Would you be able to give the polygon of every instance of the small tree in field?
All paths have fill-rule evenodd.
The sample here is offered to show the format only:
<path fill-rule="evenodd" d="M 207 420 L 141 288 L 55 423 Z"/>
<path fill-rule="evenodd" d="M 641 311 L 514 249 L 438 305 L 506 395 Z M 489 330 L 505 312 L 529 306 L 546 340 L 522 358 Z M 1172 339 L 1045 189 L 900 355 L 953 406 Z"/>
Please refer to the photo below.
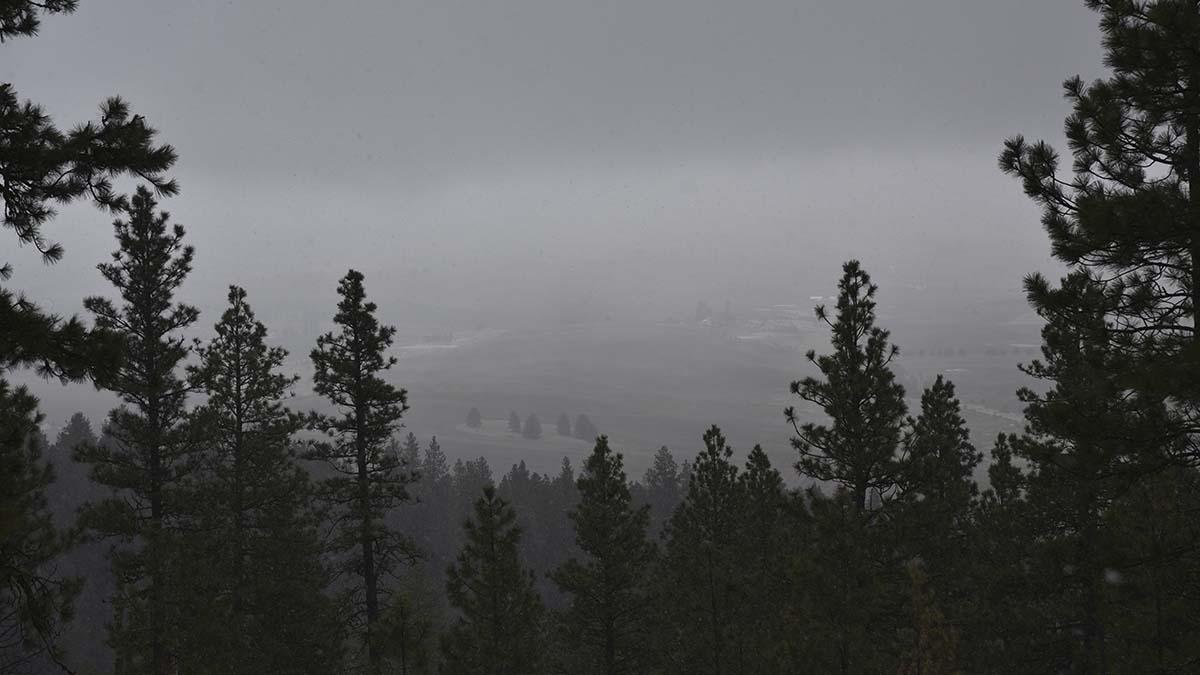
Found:
<path fill-rule="evenodd" d="M 466 418 L 466 426 L 473 429 L 479 429 L 482 425 L 482 419 L 480 411 L 476 407 L 472 407 L 469 411 Z"/>
<path fill-rule="evenodd" d="M 594 442 L 599 434 L 597 429 L 586 414 L 581 414 L 576 417 L 574 428 L 574 434 L 577 439 Z"/>
<path fill-rule="evenodd" d="M 542 435 L 542 429 L 539 418 L 534 414 L 530 414 L 525 421 L 522 430 L 523 437 L 533 440 L 540 439 Z"/>

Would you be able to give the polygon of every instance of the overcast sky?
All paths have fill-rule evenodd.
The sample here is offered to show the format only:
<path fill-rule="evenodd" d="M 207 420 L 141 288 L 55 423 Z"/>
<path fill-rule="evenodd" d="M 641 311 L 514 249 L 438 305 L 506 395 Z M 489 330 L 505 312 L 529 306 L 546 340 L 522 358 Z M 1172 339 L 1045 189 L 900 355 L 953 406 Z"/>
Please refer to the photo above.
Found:
<path fill-rule="evenodd" d="M 501 306 L 552 307 L 589 298 L 616 305 L 689 308 L 697 299 L 797 303 L 833 284 L 841 259 L 859 256 L 885 286 L 925 285 L 934 293 L 1015 292 L 1024 272 L 1050 268 L 1036 210 L 995 164 L 1003 139 L 1016 132 L 1061 143 L 1061 82 L 1070 75 L 1101 75 L 1096 19 L 1080 0 L 728 1 L 702 0 L 576 1 L 572 0 L 192 2 L 84 0 L 77 14 L 46 19 L 41 36 L 0 44 L 0 79 L 46 107 L 62 127 L 91 118 L 103 97 L 120 93 L 178 149 L 182 195 L 163 204 L 188 230 L 198 258 L 184 298 L 203 307 L 209 325 L 229 283 L 245 285 L 263 314 L 332 308 L 336 279 L 350 266 L 363 270 L 389 321 L 429 323 Z M 32 253 L 15 256 L 15 283 L 58 311 L 77 311 L 81 297 L 104 289 L 94 267 L 113 247 L 107 215 L 72 206 L 45 231 L 66 246 L 67 259 L 46 271 Z"/>

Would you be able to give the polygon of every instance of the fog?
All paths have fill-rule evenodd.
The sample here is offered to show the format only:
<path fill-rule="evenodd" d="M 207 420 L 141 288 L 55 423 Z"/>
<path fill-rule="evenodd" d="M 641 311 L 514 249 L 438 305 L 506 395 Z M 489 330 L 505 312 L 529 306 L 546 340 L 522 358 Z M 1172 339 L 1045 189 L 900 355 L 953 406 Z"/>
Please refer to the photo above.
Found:
<path fill-rule="evenodd" d="M 202 308 L 200 337 L 218 317 L 228 283 L 241 284 L 277 339 L 294 351 L 295 371 L 307 374 L 306 353 L 333 313 L 336 281 L 350 267 L 363 271 L 383 319 L 400 327 L 401 342 L 476 328 L 518 329 L 600 319 L 650 322 L 689 316 L 699 300 L 740 310 L 830 295 L 842 260 L 860 258 L 882 288 L 882 307 L 903 339 L 903 323 L 969 325 L 989 303 L 1005 303 L 1003 321 L 1021 315 L 1020 280 L 1028 271 L 1054 271 L 1036 210 L 995 166 L 1001 141 L 1014 132 L 1059 140 L 1065 104 L 1058 103 L 1061 81 L 1070 74 L 1099 75 L 1099 45 L 1092 15 L 1076 1 L 991 3 L 923 0 L 909 3 L 519 2 L 505 3 L 104 3 L 84 3 L 77 13 L 45 22 L 39 38 L 5 44 L 0 76 L 67 125 L 109 95 L 120 93 L 179 150 L 180 196 L 163 201 L 197 250 L 195 269 L 180 298 Z M 79 312 L 82 298 L 104 288 L 95 267 L 113 248 L 108 215 L 71 205 L 45 231 L 68 250 L 62 263 L 46 268 L 32 255 L 16 256 L 13 284 L 60 314 Z M 79 405 L 98 417 L 112 401 L 89 393 L 36 384 L 53 423 Z M 797 355 L 795 370 L 778 372 L 766 401 L 803 367 Z M 529 386 L 587 388 L 586 381 Z M 415 423 L 430 408 L 414 398 Z"/>

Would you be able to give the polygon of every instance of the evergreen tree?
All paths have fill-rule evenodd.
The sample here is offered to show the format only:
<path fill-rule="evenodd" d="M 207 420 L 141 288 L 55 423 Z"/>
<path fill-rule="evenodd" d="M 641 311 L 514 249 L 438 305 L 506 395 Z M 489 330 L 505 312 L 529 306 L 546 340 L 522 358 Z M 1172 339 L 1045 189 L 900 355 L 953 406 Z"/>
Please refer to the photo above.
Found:
<path fill-rule="evenodd" d="M 83 665 L 98 671 L 112 671 L 112 651 L 107 644 L 105 631 L 95 629 L 111 620 L 111 605 L 109 601 L 115 592 L 116 587 L 104 542 L 77 537 L 72 547 L 55 565 L 58 574 L 67 577 L 76 577 L 86 580 L 74 602 L 73 620 L 64 627 L 59 641 L 66 653 L 65 661 L 72 670 L 79 670 Z M 76 461 L 73 456 L 77 449 L 95 445 L 98 441 L 90 421 L 80 412 L 72 415 L 60 431 L 48 453 L 53 463 L 55 479 L 45 490 L 47 505 L 58 528 L 70 528 L 76 524 L 77 512 L 85 503 L 106 497 L 106 489 L 90 481 L 88 465 Z"/>
<path fill-rule="evenodd" d="M 648 507 L 633 508 L 628 482 L 624 472 L 622 455 L 611 450 L 606 437 L 600 436 L 577 482 L 581 502 L 569 513 L 583 559 L 572 558 L 554 572 L 552 578 L 562 591 L 570 595 L 571 603 L 564 617 L 566 634 L 579 659 L 577 672 L 600 673 L 607 675 L 644 672 L 647 659 L 645 622 L 648 611 L 645 576 L 655 557 L 655 549 L 646 539 Z"/>
<path fill-rule="evenodd" d="M 308 504 L 312 491 L 308 475 L 296 462 L 292 437 L 304 427 L 304 419 L 286 409 L 284 403 L 296 378 L 279 373 L 288 353 L 283 348 L 267 346 L 267 328 L 256 320 L 243 289 L 233 286 L 228 293 L 229 306 L 215 327 L 215 336 L 207 345 L 196 343 L 197 364 L 188 370 L 193 385 L 207 395 L 206 404 L 193 413 L 198 427 L 205 429 L 206 452 L 192 495 L 200 509 L 195 533 L 186 539 L 190 549 L 204 554 L 189 574 L 189 585 L 198 591 L 191 604 L 182 670 L 206 669 L 228 673 L 328 673 L 338 660 L 338 628 L 323 590 L 328 580 L 320 558 L 317 523 Z"/>
<path fill-rule="evenodd" d="M 441 449 L 436 436 L 433 436 L 427 447 L 421 467 L 421 476 L 424 481 L 433 484 L 439 484 L 449 478 L 449 467 L 445 453 Z"/>
<path fill-rule="evenodd" d="M 737 650 L 742 673 L 774 673 L 803 671 L 806 666 L 798 657 L 799 650 L 795 647 L 796 608 L 800 605 L 793 578 L 794 562 L 800 554 L 799 546 L 809 526 L 803 504 L 792 504 L 779 471 L 773 468 L 765 452 L 757 444 L 749 453 L 744 469 L 738 477 L 742 503 L 738 513 L 738 557 L 737 570 L 741 579 L 742 596 L 739 601 L 740 610 L 737 617 L 741 629 Z"/>
<path fill-rule="evenodd" d="M 49 488 L 48 492 L 51 496 L 51 507 L 58 525 L 64 527 L 73 523 L 77 509 L 90 499 L 95 499 L 103 496 L 100 487 L 92 483 L 87 475 L 88 467 L 75 461 L 73 455 L 77 449 L 95 445 L 98 440 L 90 422 L 82 413 L 76 412 L 70 417 L 57 436 L 52 449 L 54 456 L 59 458 L 55 465 L 56 480 L 54 485 Z"/>
<path fill-rule="evenodd" d="M 579 414 L 576 418 L 574 425 L 574 434 L 576 438 L 590 442 L 594 442 L 599 434 L 597 429 L 586 414 Z"/>
<path fill-rule="evenodd" d="M 51 551 L 62 553 L 56 536 L 28 525 L 42 522 L 42 505 L 48 478 L 17 433 L 40 420 L 35 400 L 25 387 L 12 388 L 6 380 L 9 370 L 35 366 L 41 375 L 57 377 L 64 382 L 109 376 L 120 359 L 119 341 L 106 331 L 86 327 L 81 321 L 48 313 L 22 294 L 0 285 L 0 417 L 0 433 L 8 434 L 0 451 L 5 467 L 0 478 L 0 494 L 6 510 L 0 532 L 0 566 L 3 576 L 0 584 L 21 584 L 21 597 L 3 606 L 22 610 L 9 618 L 24 637 L 17 643 L 39 652 L 59 653 L 50 641 L 56 636 L 66 593 L 71 584 L 50 574 L 50 560 L 40 560 L 35 580 L 27 564 Z M 161 194 L 174 194 L 178 187 L 165 175 L 176 159 L 171 146 L 155 144 L 155 132 L 119 98 L 108 99 L 101 107 L 101 121 L 78 125 L 63 133 L 39 105 L 20 99 L 12 83 L 0 83 L 0 200 L 4 205 L 0 227 L 14 231 L 19 246 L 30 245 L 48 265 L 62 259 L 63 246 L 43 238 L 41 228 L 55 216 L 55 206 L 83 200 L 113 212 L 128 208 L 128 199 L 113 189 L 113 178 L 134 174 L 151 183 Z M 12 0 L 0 8 L 0 41 L 37 34 L 43 14 L 71 13 L 77 6 L 75 0 Z M 0 282 L 9 280 L 14 272 L 10 260 L 0 260 Z M 0 672 L 13 661 L 6 660 L 13 652 L 0 655 Z M 37 536 L 41 543 L 17 540 L 26 536 Z M 18 507 L 32 510 L 19 513 L 10 510 Z"/>
<path fill-rule="evenodd" d="M 824 495 L 812 488 L 807 495 L 811 513 L 811 527 L 800 555 L 795 558 L 798 600 L 792 613 L 800 623 L 791 632 L 798 642 L 795 648 L 803 654 L 803 671 L 849 675 L 853 673 L 896 672 L 898 665 L 897 657 L 903 648 L 899 638 L 904 621 L 905 586 L 898 578 L 900 570 L 895 564 L 890 539 L 871 526 L 861 510 L 856 495 L 840 485 L 832 495 Z"/>
<path fill-rule="evenodd" d="M 168 228 L 169 214 L 155 212 L 157 204 L 149 190 L 140 186 L 132 200 L 128 220 L 113 223 L 119 246 L 111 263 L 99 265 L 102 276 L 114 286 L 124 303 L 119 306 L 99 296 L 86 299 L 84 304 L 95 316 L 96 326 L 121 336 L 126 359 L 118 371 L 103 383 L 124 402 L 109 414 L 105 430 L 112 443 L 78 449 L 78 460 L 91 464 L 93 480 L 111 489 L 115 496 L 90 504 L 81 513 L 82 524 L 100 536 L 114 541 L 111 560 L 121 587 L 114 604 L 113 642 L 121 671 L 165 674 L 175 668 L 178 645 L 178 608 L 173 593 L 172 571 L 179 564 L 179 535 L 192 509 L 184 493 L 184 484 L 195 468 L 195 455 L 190 443 L 185 404 L 188 386 L 177 371 L 189 352 L 181 333 L 199 317 L 196 308 L 174 302 L 175 294 L 191 269 L 193 249 L 183 244 L 184 230 L 179 224 Z"/>
<path fill-rule="evenodd" d="M 543 606 L 535 590 L 533 573 L 522 566 L 518 552 L 521 529 L 516 523 L 516 515 L 507 502 L 497 497 L 495 489 L 490 486 L 483 488 L 483 496 L 475 502 L 473 518 L 464 522 L 466 542 L 455 564 L 448 569 L 447 592 L 452 606 L 460 612 L 459 618 L 447 633 L 443 645 L 446 661 L 444 672 L 457 674 L 520 675 L 537 672 L 542 648 L 541 625 Z"/>
<path fill-rule="evenodd" d="M 651 465 L 643 476 L 642 486 L 645 492 L 646 503 L 650 506 L 650 533 L 659 533 L 681 501 L 687 487 L 682 481 L 680 467 L 666 446 L 662 446 L 655 454 Z"/>
<path fill-rule="evenodd" d="M 800 424 L 794 408 L 789 407 L 784 413 L 797 435 L 791 441 L 801 456 L 797 468 L 803 475 L 823 481 L 832 481 L 847 488 L 859 512 L 866 510 L 868 491 L 882 496 L 894 487 L 896 480 L 896 458 L 906 411 L 903 387 L 896 382 L 889 363 L 899 351 L 888 343 L 889 333 L 875 326 L 876 287 L 856 260 L 843 264 L 835 315 L 832 321 L 823 305 L 816 308 L 816 316 L 831 328 L 834 353 L 818 357 L 810 350 L 806 357 L 820 372 L 824 379 L 809 377 L 791 383 L 791 392 L 807 402 L 819 406 L 831 420 L 832 426 L 809 423 Z"/>
<path fill-rule="evenodd" d="M 1119 374 L 1128 370 L 1128 352 L 1114 350 L 1107 334 L 1114 329 L 1108 320 L 1111 297 L 1085 273 L 1076 273 L 1062 280 L 1059 291 L 1077 311 L 1051 313 L 1043 330 L 1043 357 L 1022 368 L 1026 373 L 1050 385 L 1043 393 L 1024 388 L 1017 394 L 1025 404 L 1026 432 L 1012 440 L 1013 452 L 1030 466 L 1026 482 L 1027 499 L 1039 519 L 1036 532 L 1043 575 L 1054 583 L 1050 592 L 1060 603 L 1042 641 L 1054 639 L 1059 651 L 1048 656 L 1054 663 L 1069 661 L 1074 672 L 1106 672 L 1112 659 L 1113 643 L 1128 644 L 1112 633 L 1107 619 L 1112 599 L 1106 573 L 1120 569 L 1109 520 L 1117 500 L 1146 476 L 1158 472 L 1172 461 L 1178 441 L 1166 433 L 1170 411 L 1155 398 L 1140 396 L 1126 388 Z M 1058 626 L 1071 626 L 1071 632 L 1060 632 Z"/>
<path fill-rule="evenodd" d="M 559 435 L 568 437 L 572 435 L 570 420 L 566 413 L 561 413 L 556 422 L 556 430 Z"/>
<path fill-rule="evenodd" d="M 686 496 L 668 524 L 665 558 L 661 562 L 668 579 L 663 601 L 667 605 L 672 626 L 673 648 L 672 671 L 696 673 L 735 673 L 744 671 L 744 634 L 738 621 L 747 589 L 742 585 L 741 513 L 744 503 L 737 467 L 731 461 L 732 451 L 718 427 L 712 426 L 704 435 L 705 448 L 697 458 Z"/>
<path fill-rule="evenodd" d="M 920 415 L 915 419 L 910 418 L 904 444 L 905 455 L 900 467 L 901 492 L 892 522 L 901 554 L 922 560 L 920 585 L 940 590 L 946 602 L 942 609 L 957 619 L 954 601 L 961 596 L 965 567 L 970 557 L 969 542 L 974 500 L 979 496 L 973 475 L 982 458 L 971 443 L 953 383 L 938 375 L 933 384 L 922 394 Z"/>
<path fill-rule="evenodd" d="M 439 631 L 442 623 L 441 598 L 431 587 L 425 574 L 420 574 L 415 570 L 401 578 L 389 602 L 381 622 L 384 655 L 394 663 L 393 671 L 402 675 L 437 672 Z"/>
<path fill-rule="evenodd" d="M 533 440 L 540 439 L 542 434 L 542 429 L 539 418 L 534 414 L 530 414 L 526 419 L 522 428 L 521 433 L 524 438 Z"/>
<path fill-rule="evenodd" d="M 318 444 L 311 457 L 326 461 L 337 474 L 321 483 L 319 495 L 331 508 L 336 526 L 331 543 L 332 553 L 338 557 L 339 573 L 355 580 L 350 583 L 350 626 L 361 629 L 370 673 L 383 673 L 383 651 L 375 636 L 388 593 L 387 579 L 394 575 L 399 565 L 413 561 L 413 546 L 406 537 L 386 526 L 385 517 L 409 498 L 407 487 L 413 480 L 411 467 L 404 467 L 396 455 L 385 452 L 387 442 L 401 425 L 400 420 L 408 408 L 406 391 L 384 381 L 381 375 L 397 361 L 384 353 L 392 344 L 395 328 L 378 324 L 375 304 L 367 301 L 361 273 L 351 269 L 339 283 L 338 292 L 341 297 L 334 319 L 338 331 L 320 336 L 310 356 L 314 366 L 314 390 L 331 402 L 337 415 L 312 414 L 309 427 L 326 435 L 331 440 Z"/>
<path fill-rule="evenodd" d="M 481 414 L 478 408 L 472 407 L 469 411 L 466 418 L 466 426 L 473 429 L 479 429 L 482 425 L 482 419 Z"/>
<path fill-rule="evenodd" d="M 1042 222 L 1051 239 L 1053 254 L 1070 268 L 1089 275 L 1104 296 L 1113 328 L 1106 336 L 1116 350 L 1133 356 L 1120 376 L 1124 385 L 1156 397 L 1175 400 L 1173 432 L 1191 445 L 1188 455 L 1195 455 L 1194 432 L 1200 422 L 1200 337 L 1195 316 L 1200 303 L 1200 105 L 1200 54 L 1193 48 L 1200 40 L 1200 17 L 1192 0 L 1087 0 L 1088 7 L 1099 13 L 1108 76 L 1087 84 L 1078 76 L 1064 82 L 1065 97 L 1074 109 L 1064 124 L 1072 159 L 1072 177 L 1059 176 L 1059 156 L 1047 142 L 1029 143 L 1019 135 L 1008 140 L 999 161 L 1003 171 L 1020 179 L 1027 194 L 1043 208 Z M 1055 288 L 1041 275 L 1030 275 L 1024 284 L 1030 301 L 1043 315 L 1071 314 L 1072 289 Z"/>
<path fill-rule="evenodd" d="M 178 185 L 164 175 L 176 161 L 175 151 L 168 145 L 155 145 L 155 130 L 146 125 L 141 115 L 131 115 L 128 105 L 119 98 L 110 98 L 100 107 L 101 121 L 81 124 L 64 134 L 41 107 L 29 101 L 21 102 L 11 83 L 0 84 L 0 200 L 4 205 L 0 223 L 15 232 L 19 246 L 32 246 L 47 264 L 59 261 L 65 251 L 60 244 L 44 239 L 41 228 L 56 215 L 55 206 L 83 199 L 114 213 L 130 209 L 128 197 L 114 190 L 113 179 L 123 175 L 136 176 L 150 183 L 160 195 L 174 195 Z M 36 366 L 45 373 L 72 380 L 107 374 L 119 360 L 119 344 L 104 331 L 89 330 L 76 318 L 66 319 L 47 313 L 25 297 L 0 286 L 0 372 L 19 366 Z M 9 0 L 0 11 L 0 39 L 34 36 L 40 27 L 41 15 L 74 12 L 75 0 L 38 1 Z M 13 271 L 10 261 L 0 261 L 0 281 L 9 280 Z"/>
<path fill-rule="evenodd" d="M 406 436 L 403 444 L 396 446 L 393 438 L 389 442 L 389 446 L 394 446 L 391 451 L 398 456 L 402 464 L 419 474 L 419 467 L 421 460 L 421 449 L 419 441 L 414 433 L 409 432 Z"/>
<path fill-rule="evenodd" d="M 0 672 L 6 675 L 34 671 L 47 663 L 62 663 L 64 655 L 58 643 L 59 635 L 72 616 L 73 601 L 79 590 L 80 580 L 55 575 L 55 564 L 67 548 L 68 540 L 63 532 L 55 526 L 44 495 L 54 478 L 53 468 L 42 459 L 43 445 L 38 427 L 42 417 L 36 411 L 37 401 L 22 386 L 12 390 L 6 381 L 0 380 Z"/>
<path fill-rule="evenodd" d="M 519 415 L 513 410 L 510 414 L 508 421 L 508 427 L 510 432 L 519 434 L 522 430 L 522 424 Z"/>
<path fill-rule="evenodd" d="M 902 657 L 898 675 L 955 675 L 961 672 L 957 666 L 958 635 L 953 626 L 949 625 L 938 606 L 919 562 L 914 561 L 908 565 L 912 588 L 911 612 L 914 636 L 913 642 Z"/>

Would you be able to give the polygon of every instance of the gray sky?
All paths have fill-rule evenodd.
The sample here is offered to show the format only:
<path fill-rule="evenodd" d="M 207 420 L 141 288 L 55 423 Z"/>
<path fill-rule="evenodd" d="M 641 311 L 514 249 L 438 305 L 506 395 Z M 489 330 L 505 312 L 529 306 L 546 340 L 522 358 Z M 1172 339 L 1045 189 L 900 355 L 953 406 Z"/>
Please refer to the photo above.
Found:
<path fill-rule="evenodd" d="M 1045 238 L 1017 183 L 999 173 L 994 162 L 1004 137 L 1019 132 L 1061 143 L 1061 81 L 1072 74 L 1097 77 L 1101 61 L 1095 18 L 1079 0 L 718 1 L 712 0 L 429 2 L 376 1 L 192 2 L 85 0 L 75 15 L 47 19 L 40 37 L 0 45 L 0 78 L 45 107 L 63 127 L 90 118 L 103 97 L 119 92 L 178 149 L 182 195 L 165 203 L 197 248 L 196 271 L 183 298 L 201 306 L 210 325 L 227 283 L 242 283 L 265 316 L 332 311 L 335 281 L 350 265 L 362 270 L 388 321 L 436 324 L 505 306 L 550 309 L 584 299 L 686 313 L 697 299 L 798 303 L 833 284 L 841 259 L 859 256 L 884 286 L 922 285 L 937 293 L 1015 292 L 1024 272 L 1049 268 Z M 46 271 L 32 254 L 15 257 L 15 283 L 58 311 L 77 311 L 81 297 L 102 288 L 93 266 L 113 248 L 108 216 L 73 206 L 46 230 L 68 248 L 65 261 Z"/>

